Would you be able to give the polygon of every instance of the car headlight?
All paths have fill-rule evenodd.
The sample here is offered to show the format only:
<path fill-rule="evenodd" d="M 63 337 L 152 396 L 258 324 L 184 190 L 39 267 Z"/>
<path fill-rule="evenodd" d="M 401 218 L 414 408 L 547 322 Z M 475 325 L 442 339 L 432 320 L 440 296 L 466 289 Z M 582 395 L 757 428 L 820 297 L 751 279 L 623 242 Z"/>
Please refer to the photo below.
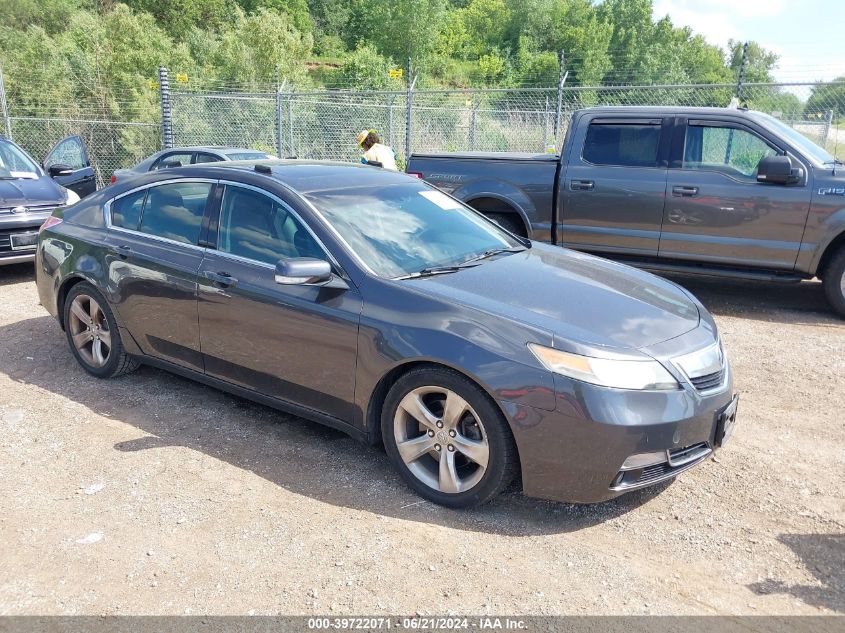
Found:
<path fill-rule="evenodd" d="M 76 193 L 70 189 L 66 189 L 66 194 L 67 196 L 65 206 L 74 204 L 80 201 L 80 196 Z"/>
<path fill-rule="evenodd" d="M 656 360 L 629 360 L 598 358 L 570 353 L 529 342 L 528 347 L 543 366 L 552 372 L 578 380 L 605 387 L 636 390 L 672 390 L 681 388 L 675 378 Z"/>

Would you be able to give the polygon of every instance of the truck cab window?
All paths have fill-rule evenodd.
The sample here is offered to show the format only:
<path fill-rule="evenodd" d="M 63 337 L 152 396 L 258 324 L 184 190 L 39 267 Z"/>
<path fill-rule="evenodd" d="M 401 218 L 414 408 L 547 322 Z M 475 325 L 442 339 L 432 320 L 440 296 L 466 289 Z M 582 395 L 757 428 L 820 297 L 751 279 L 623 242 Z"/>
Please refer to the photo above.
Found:
<path fill-rule="evenodd" d="M 731 177 L 755 182 L 758 162 L 764 157 L 777 154 L 776 150 L 758 136 L 747 130 L 737 127 L 694 125 L 688 125 L 686 133 L 683 164 L 683 169 L 705 169 L 719 171 Z"/>
<path fill-rule="evenodd" d="M 591 123 L 587 131 L 582 155 L 584 160 L 592 164 L 601 165 L 635 167 L 656 167 L 661 127 L 656 124 L 630 123 Z"/>

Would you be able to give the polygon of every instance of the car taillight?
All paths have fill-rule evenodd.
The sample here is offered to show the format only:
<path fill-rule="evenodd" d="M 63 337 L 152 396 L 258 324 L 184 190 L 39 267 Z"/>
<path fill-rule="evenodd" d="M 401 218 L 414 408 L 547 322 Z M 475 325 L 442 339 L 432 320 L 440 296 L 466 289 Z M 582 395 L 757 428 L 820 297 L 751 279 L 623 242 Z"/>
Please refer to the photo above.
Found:
<path fill-rule="evenodd" d="M 110 178 L 110 184 L 112 184 L 116 183 L 117 180 L 116 175 L 112 174 Z"/>
<path fill-rule="evenodd" d="M 406 172 L 407 174 L 416 178 L 421 179 L 423 178 L 423 174 L 418 172 Z"/>
<path fill-rule="evenodd" d="M 39 227 L 39 234 L 46 229 L 50 228 L 59 224 L 63 221 L 61 218 L 55 216 L 51 216 Z"/>

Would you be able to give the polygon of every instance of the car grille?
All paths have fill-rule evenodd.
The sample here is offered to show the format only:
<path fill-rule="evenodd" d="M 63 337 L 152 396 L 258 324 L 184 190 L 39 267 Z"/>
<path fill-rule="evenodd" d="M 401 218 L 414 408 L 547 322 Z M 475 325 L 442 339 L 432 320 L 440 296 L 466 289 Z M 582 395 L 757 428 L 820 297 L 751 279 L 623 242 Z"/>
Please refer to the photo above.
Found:
<path fill-rule="evenodd" d="M 11 234 L 31 233 L 38 230 L 38 226 L 27 226 L 9 230 L 9 229 L 0 230 L 0 253 L 14 253 L 18 255 L 19 251 L 11 249 Z M 28 249 L 24 249 L 21 254 L 25 254 Z"/>
<path fill-rule="evenodd" d="M 51 212 L 61 205 L 52 203 L 51 204 L 33 205 L 24 205 L 27 209 L 27 213 L 36 213 Z M 17 204 L 13 207 L 4 207 L 0 208 L 0 214 L 10 213 L 12 209 L 17 207 Z M 16 218 L 24 214 L 15 214 Z"/>
<path fill-rule="evenodd" d="M 724 377 L 724 369 L 720 369 L 719 371 L 701 376 L 690 378 L 690 381 L 697 390 L 704 391 L 718 387 L 721 385 Z"/>

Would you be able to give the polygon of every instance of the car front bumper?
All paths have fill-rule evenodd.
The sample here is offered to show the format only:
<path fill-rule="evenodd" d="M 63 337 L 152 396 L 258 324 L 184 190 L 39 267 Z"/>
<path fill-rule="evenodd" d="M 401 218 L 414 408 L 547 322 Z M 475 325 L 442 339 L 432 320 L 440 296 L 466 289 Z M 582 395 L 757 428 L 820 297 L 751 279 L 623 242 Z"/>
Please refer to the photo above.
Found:
<path fill-rule="evenodd" d="M 522 469 L 523 491 L 529 496 L 573 503 L 596 503 L 670 479 L 706 460 L 720 444 L 726 409 L 729 415 L 734 401 L 731 370 L 728 363 L 722 387 L 703 395 L 690 386 L 674 391 L 632 391 L 609 389 L 571 381 L 558 381 L 556 409 L 551 411 L 511 402 L 499 402 L 510 421 L 519 452 Z"/>
<path fill-rule="evenodd" d="M 33 261 L 35 258 L 37 234 L 40 227 L 50 214 L 50 212 L 40 212 L 36 213 L 12 214 L 3 214 L 0 218 L 0 265 L 6 265 Z M 23 243 L 32 240 L 32 244 Z"/>

